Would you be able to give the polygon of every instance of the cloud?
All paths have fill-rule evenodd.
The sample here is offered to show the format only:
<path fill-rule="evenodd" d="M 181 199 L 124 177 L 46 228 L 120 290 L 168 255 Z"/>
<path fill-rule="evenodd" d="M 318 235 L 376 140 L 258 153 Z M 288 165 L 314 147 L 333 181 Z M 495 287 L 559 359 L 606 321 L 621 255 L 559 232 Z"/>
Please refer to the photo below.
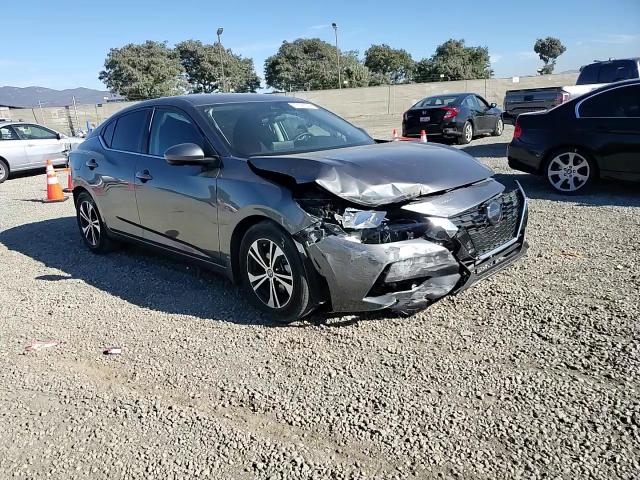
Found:
<path fill-rule="evenodd" d="M 613 44 L 628 44 L 633 43 L 640 40 L 640 35 L 632 34 L 604 34 L 599 36 L 592 40 L 592 41 L 596 43 Z"/>
<path fill-rule="evenodd" d="M 332 25 L 326 24 L 318 24 L 320 25 L 315 25 L 308 27 L 308 30 L 312 31 L 316 31 L 325 29 L 330 27 Z"/>
<path fill-rule="evenodd" d="M 260 42 L 256 43 L 250 44 L 232 47 L 232 50 L 245 55 L 258 52 L 277 50 L 280 46 L 282 42 Z"/>
<path fill-rule="evenodd" d="M 520 52 L 516 52 L 517 57 L 521 58 L 522 59 L 537 59 L 538 55 L 533 51 L 518 51 Z"/>
<path fill-rule="evenodd" d="M 497 54 L 493 53 L 495 54 L 490 54 L 490 63 L 493 64 L 498 63 L 503 57 L 503 55 L 501 54 Z"/>

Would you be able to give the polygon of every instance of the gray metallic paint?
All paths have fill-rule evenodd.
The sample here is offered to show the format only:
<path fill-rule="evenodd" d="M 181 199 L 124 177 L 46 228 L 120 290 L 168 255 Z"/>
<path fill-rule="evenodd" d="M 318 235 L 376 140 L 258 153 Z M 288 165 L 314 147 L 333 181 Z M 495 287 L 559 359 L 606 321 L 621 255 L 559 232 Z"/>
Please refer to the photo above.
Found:
<path fill-rule="evenodd" d="M 440 207 L 442 217 L 475 205 L 501 192 L 504 187 L 490 178 L 492 172 L 470 156 L 456 149 L 426 145 L 389 143 L 279 157 L 254 157 L 250 161 L 232 156 L 224 142 L 193 106 L 222 102 L 228 96 L 234 100 L 269 101 L 265 95 L 195 96 L 159 99 L 138 104 L 135 108 L 165 105 L 179 108 L 188 114 L 210 143 L 207 154 L 220 156 L 220 168 L 203 165 L 171 165 L 158 156 L 135 154 L 108 149 L 99 138 L 103 124 L 70 156 L 75 192 L 83 188 L 92 195 L 109 230 L 113 233 L 178 252 L 222 268 L 232 281 L 236 276 L 231 257 L 237 244 L 233 242 L 234 231 L 248 222 L 270 219 L 293 236 L 301 253 L 326 281 L 329 287 L 333 309 L 337 311 L 375 310 L 396 304 L 398 308 L 422 305 L 450 292 L 459 285 L 461 275 L 449 272 L 433 278 L 405 292 L 398 292 L 380 297 L 367 297 L 368 292 L 385 267 L 392 262 L 418 256 L 433 255 L 434 269 L 445 271 L 459 267 L 458 260 L 445 248 L 423 238 L 385 244 L 360 244 L 345 236 L 328 236 L 313 244 L 304 244 L 297 234 L 310 227 L 320 225 L 321 220 L 304 211 L 293 197 L 292 191 L 280 182 L 263 176 L 266 171 L 280 173 L 301 184 L 315 182 L 338 196 L 363 205 L 381 205 L 409 200 L 421 195 L 430 195 L 423 200 L 409 204 L 431 213 Z M 134 176 L 144 169 L 154 178 L 144 182 Z M 99 166 L 91 170 L 86 163 L 94 159 Z"/>

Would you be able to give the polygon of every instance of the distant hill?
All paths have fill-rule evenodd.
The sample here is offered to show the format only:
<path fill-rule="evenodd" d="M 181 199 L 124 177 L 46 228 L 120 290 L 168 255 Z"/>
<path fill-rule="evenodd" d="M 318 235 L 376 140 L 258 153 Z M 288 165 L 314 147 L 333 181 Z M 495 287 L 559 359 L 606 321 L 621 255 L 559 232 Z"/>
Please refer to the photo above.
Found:
<path fill-rule="evenodd" d="M 38 106 L 38 102 L 41 101 L 43 106 L 51 107 L 58 106 L 56 107 L 72 105 L 74 95 L 77 104 L 86 104 L 105 103 L 104 97 L 118 98 L 110 92 L 84 88 L 83 87 L 63 90 L 56 90 L 37 86 L 20 88 L 20 87 L 5 86 L 0 88 L 0 105 L 4 105 L 20 107 L 31 107 Z"/>

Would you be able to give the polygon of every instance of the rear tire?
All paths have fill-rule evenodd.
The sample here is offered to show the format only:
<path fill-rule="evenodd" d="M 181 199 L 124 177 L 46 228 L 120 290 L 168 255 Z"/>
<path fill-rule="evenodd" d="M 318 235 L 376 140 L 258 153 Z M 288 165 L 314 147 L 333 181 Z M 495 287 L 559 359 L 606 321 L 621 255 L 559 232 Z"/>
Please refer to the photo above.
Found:
<path fill-rule="evenodd" d="M 92 197 L 87 192 L 83 192 L 78 195 L 76 203 L 76 214 L 78 226 L 83 240 L 85 244 L 93 253 L 100 254 L 104 254 L 113 250 L 118 245 L 108 237 L 106 227 L 103 221 L 96 205 Z"/>
<path fill-rule="evenodd" d="M 544 173 L 547 182 L 555 192 L 567 195 L 575 195 L 585 193 L 589 188 L 597 177 L 597 166 L 588 154 L 576 148 L 563 148 L 551 154 L 548 160 L 545 164 Z"/>
<path fill-rule="evenodd" d="M 458 138 L 458 143 L 462 145 L 468 144 L 472 141 L 474 132 L 473 124 L 467 120 L 463 126 L 462 133 Z"/>
<path fill-rule="evenodd" d="M 241 283 L 251 303 L 258 309 L 269 315 L 276 321 L 282 323 L 289 323 L 300 319 L 309 313 L 313 306 L 310 300 L 310 289 L 301 258 L 291 237 L 277 225 L 269 221 L 263 221 L 251 227 L 246 233 L 241 243 L 239 254 L 240 275 Z"/>
<path fill-rule="evenodd" d="M 0 184 L 2 183 L 8 178 L 9 174 L 9 168 L 8 164 L 5 160 L 0 158 Z"/>

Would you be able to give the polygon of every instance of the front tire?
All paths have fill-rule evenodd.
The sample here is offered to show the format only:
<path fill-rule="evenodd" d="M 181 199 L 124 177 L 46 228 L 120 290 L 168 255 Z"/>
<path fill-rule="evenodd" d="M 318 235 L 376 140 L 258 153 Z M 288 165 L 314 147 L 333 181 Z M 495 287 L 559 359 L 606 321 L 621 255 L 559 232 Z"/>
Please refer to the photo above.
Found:
<path fill-rule="evenodd" d="M 572 195 L 584 193 L 593 182 L 597 174 L 597 168 L 595 164 L 588 155 L 575 148 L 566 148 L 553 153 L 546 164 L 544 169 L 547 182 L 556 192 L 567 195 Z"/>
<path fill-rule="evenodd" d="M 4 182 L 8 178 L 9 174 L 9 168 L 8 164 L 5 160 L 0 158 L 0 184 Z"/>
<path fill-rule="evenodd" d="M 462 145 L 468 144 L 472 141 L 473 137 L 474 130 L 472 122 L 466 121 L 463 126 L 462 133 L 458 138 L 458 143 Z"/>
<path fill-rule="evenodd" d="M 497 120 L 495 129 L 492 133 L 493 136 L 501 136 L 504 130 L 504 124 L 503 119 L 499 117 Z"/>
<path fill-rule="evenodd" d="M 115 244 L 107 235 L 106 227 L 100 215 L 96 204 L 91 196 L 87 192 L 83 192 L 78 195 L 76 203 L 76 214 L 78 226 L 83 240 L 86 246 L 93 252 L 97 254 L 102 254 L 107 253 L 114 249 Z"/>
<path fill-rule="evenodd" d="M 309 283 L 300 256 L 291 237 L 272 222 L 264 221 L 250 227 L 241 242 L 239 259 L 241 283 L 250 300 L 255 307 L 271 316 L 275 320 L 282 323 L 290 323 L 303 317 L 311 311 Z"/>

